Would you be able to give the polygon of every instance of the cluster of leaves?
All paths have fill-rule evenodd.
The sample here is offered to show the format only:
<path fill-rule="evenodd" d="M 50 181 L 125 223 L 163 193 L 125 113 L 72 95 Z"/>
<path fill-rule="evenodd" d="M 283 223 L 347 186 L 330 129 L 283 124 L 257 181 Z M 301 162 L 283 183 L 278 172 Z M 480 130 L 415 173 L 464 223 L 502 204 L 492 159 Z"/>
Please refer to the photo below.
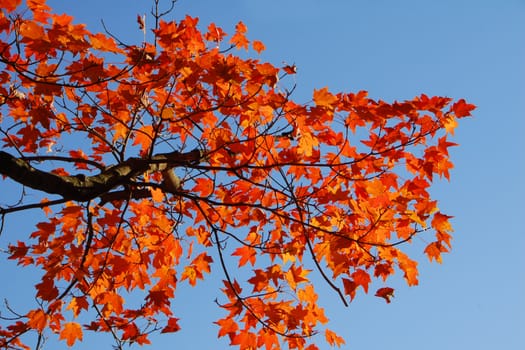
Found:
<path fill-rule="evenodd" d="M 47 330 L 57 334 L 71 346 L 87 331 L 110 332 L 119 347 L 126 343 L 148 344 L 151 331 L 174 332 L 180 329 L 172 307 L 178 283 L 195 285 L 214 269 L 225 277 L 219 304 L 226 316 L 218 320 L 219 334 L 241 349 L 277 349 L 282 338 L 290 349 L 316 349 L 312 337 L 328 320 L 319 304 L 312 277 L 327 283 L 346 306 L 360 288 L 367 293 L 373 277 L 384 281 L 400 270 L 409 285 L 417 285 L 417 264 L 401 248 L 429 228 L 436 236 L 424 249 L 429 259 L 441 262 L 441 254 L 450 248 L 450 217 L 442 213 L 428 191 L 435 176 L 448 178 L 452 166 L 447 149 L 454 144 L 447 140 L 460 118 L 467 117 L 475 106 L 448 98 L 420 96 L 409 101 L 389 103 L 369 99 L 366 92 L 333 94 L 326 88 L 315 90 L 310 104 L 299 104 L 291 99 L 292 88 L 282 82 L 296 70 L 292 65 L 280 68 L 256 59 L 238 57 L 235 50 L 264 51 L 263 43 L 246 39 L 246 27 L 240 22 L 231 37 L 213 23 L 202 33 L 195 17 L 168 22 L 157 12 L 153 43 L 125 44 L 110 34 L 92 33 L 67 15 L 54 14 L 43 0 L 0 0 L 0 145 L 28 164 L 37 164 L 58 178 L 87 177 L 135 157 L 152 160 L 159 151 L 187 152 L 198 148 L 203 159 L 173 167 L 182 182 L 179 192 L 164 191 L 161 172 L 147 172 L 117 185 L 126 196 L 104 201 L 100 195 L 79 202 L 57 197 L 30 204 L 25 197 L 15 206 L 1 206 L 2 223 L 6 215 L 24 210 L 42 210 L 46 216 L 29 236 L 9 245 L 7 254 L 21 266 L 37 265 L 42 271 L 41 282 L 36 285 L 37 306 L 17 313 L 18 317 L 4 318 L 0 327 L 0 348 L 27 348 L 23 335 L 34 330 L 41 340 Z M 345 341 L 327 328 L 324 336 L 329 345 L 340 345 Z M 389 302 L 393 289 L 385 285 L 375 293 Z M 91 314 L 91 321 L 81 327 L 78 317 Z M 146 25 L 139 16 L 139 30 Z"/>

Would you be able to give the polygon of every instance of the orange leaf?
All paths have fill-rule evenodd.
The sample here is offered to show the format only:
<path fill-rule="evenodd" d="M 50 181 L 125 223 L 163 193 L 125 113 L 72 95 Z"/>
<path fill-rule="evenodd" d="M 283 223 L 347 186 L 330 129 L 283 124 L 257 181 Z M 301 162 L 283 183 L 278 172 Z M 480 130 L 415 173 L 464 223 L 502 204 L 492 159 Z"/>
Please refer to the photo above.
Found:
<path fill-rule="evenodd" d="M 87 310 L 89 306 L 89 304 L 85 296 L 80 296 L 82 297 L 73 297 L 67 308 L 72 310 L 75 317 L 79 315 L 82 310 Z"/>
<path fill-rule="evenodd" d="M 210 23 L 208 27 L 208 31 L 205 35 L 206 40 L 219 43 L 218 42 L 222 41 L 226 34 L 221 28 L 216 26 L 214 23 Z"/>
<path fill-rule="evenodd" d="M 430 261 L 434 260 L 439 263 L 443 262 L 442 261 L 441 253 L 444 252 L 448 252 L 448 250 L 442 243 L 438 241 L 439 242 L 433 242 L 427 245 L 427 246 L 424 251 Z"/>
<path fill-rule="evenodd" d="M 38 310 L 31 310 L 27 315 L 28 319 L 29 318 L 28 322 L 28 326 L 40 332 L 42 332 L 46 326 L 47 324 L 48 318 L 44 311 L 40 309 L 36 309 Z"/>
<path fill-rule="evenodd" d="M 211 271 L 210 264 L 214 260 L 205 253 L 202 253 L 194 259 L 190 265 L 185 267 L 183 272 L 181 276 L 181 280 L 189 279 L 190 285 L 195 286 L 198 279 L 203 279 L 203 272 L 209 273 Z"/>
<path fill-rule="evenodd" d="M 333 104 L 338 101 L 338 97 L 329 92 L 328 88 L 324 88 L 319 90 L 314 90 L 313 97 L 314 102 L 319 106 L 326 107 L 330 109 L 334 108 L 333 107 Z"/>
<path fill-rule="evenodd" d="M 433 218 L 431 222 L 431 226 L 437 231 L 444 232 L 449 232 L 453 231 L 452 226 L 449 221 L 449 219 L 453 217 L 445 215 L 438 212 L 436 213 L 435 213 Z"/>
<path fill-rule="evenodd" d="M 82 341 L 83 337 L 83 333 L 81 327 L 78 323 L 74 322 L 70 322 L 65 324 L 63 329 L 60 333 L 59 335 L 59 339 L 65 339 L 68 346 L 70 347 L 78 340 Z"/>
<path fill-rule="evenodd" d="M 325 338 L 329 345 L 331 346 L 335 346 L 340 347 L 340 346 L 345 344 L 345 342 L 343 338 L 339 336 L 334 332 L 328 329 L 326 329 L 325 332 Z"/>
<path fill-rule="evenodd" d="M 224 337 L 222 336 L 229 335 L 231 338 L 238 330 L 238 326 L 236 322 L 231 318 L 223 318 L 225 319 L 220 319 L 214 323 L 220 326 L 220 328 L 218 334 L 219 337 Z"/>
<path fill-rule="evenodd" d="M 234 256 L 240 256 L 240 258 L 238 264 L 239 267 L 244 266 L 248 261 L 253 267 L 255 263 L 257 255 L 256 252 L 252 247 L 248 246 L 243 246 L 238 248 L 231 254 Z"/>
<path fill-rule="evenodd" d="M 42 209 L 44 212 L 47 218 L 52 212 L 50 206 L 45 205 L 47 206 L 42 207 Z M 44 204 L 50 201 L 49 200 L 48 198 L 43 198 L 40 202 L 42 204 Z"/>
<path fill-rule="evenodd" d="M 146 154 L 150 147 L 153 140 L 153 133 L 154 135 L 153 127 L 150 125 L 145 125 L 135 132 L 135 135 L 133 145 L 141 145 L 141 154 Z"/>
<path fill-rule="evenodd" d="M 255 51 L 259 54 L 263 51 L 265 50 L 265 46 L 261 41 L 255 40 L 252 42 L 252 46 Z"/>
<path fill-rule="evenodd" d="M 304 132 L 299 139 L 299 147 L 298 147 L 301 154 L 303 154 L 307 157 L 308 157 L 312 156 L 314 147 L 315 147 L 319 146 L 319 142 L 317 138 L 312 135 L 311 133 L 305 132 Z"/>
<path fill-rule="evenodd" d="M 162 190 L 158 188 L 152 188 L 150 191 L 154 202 L 160 203 L 164 201 L 164 194 Z"/>
<path fill-rule="evenodd" d="M 417 267 L 418 263 L 412 260 L 405 254 L 399 251 L 397 253 L 398 265 L 403 272 L 408 285 L 412 286 L 418 284 L 418 272 Z"/>
<path fill-rule="evenodd" d="M 236 26 L 236 33 L 231 37 L 230 42 L 230 43 L 234 45 L 239 49 L 241 48 L 248 49 L 248 46 L 249 42 L 245 35 L 247 31 L 247 29 L 243 22 L 239 22 Z"/>
<path fill-rule="evenodd" d="M 122 52 L 113 38 L 110 38 L 100 33 L 98 33 L 90 36 L 91 45 L 93 49 L 107 52 L 120 53 Z"/>
<path fill-rule="evenodd" d="M 309 273 L 311 271 L 302 268 L 301 266 L 297 267 L 296 268 L 293 264 L 285 274 L 285 276 L 286 280 L 292 289 L 294 290 L 297 288 L 297 284 L 303 283 L 309 281 L 307 277 L 306 277 Z"/>
<path fill-rule="evenodd" d="M 34 22 L 30 21 L 25 21 L 20 27 L 20 34 L 24 37 L 31 39 L 41 39 L 45 36 L 44 28 Z"/>

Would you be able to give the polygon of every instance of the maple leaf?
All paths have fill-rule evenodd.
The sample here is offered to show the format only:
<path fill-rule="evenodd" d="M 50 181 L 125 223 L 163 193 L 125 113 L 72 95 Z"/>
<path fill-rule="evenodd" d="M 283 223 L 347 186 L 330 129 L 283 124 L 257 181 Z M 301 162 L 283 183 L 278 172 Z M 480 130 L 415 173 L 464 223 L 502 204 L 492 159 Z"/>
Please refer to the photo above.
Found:
<path fill-rule="evenodd" d="M 471 115 L 471 111 L 475 109 L 475 105 L 471 104 L 469 104 L 463 99 L 459 99 L 458 101 L 453 104 L 451 109 L 458 118 L 469 116 Z"/>
<path fill-rule="evenodd" d="M 43 27 L 38 24 L 34 22 L 29 21 L 25 21 L 20 27 L 20 34 L 24 37 L 28 39 L 37 39 L 44 38 L 46 35 Z"/>
<path fill-rule="evenodd" d="M 444 252 L 448 252 L 448 249 L 441 244 L 441 242 L 437 241 L 439 242 L 433 242 L 427 245 L 424 250 L 424 253 L 427 254 L 428 259 L 432 262 L 434 260 L 439 263 L 443 262 L 442 261 L 441 253 Z"/>
<path fill-rule="evenodd" d="M 247 263 L 248 261 L 253 267 L 256 261 L 256 252 L 252 247 L 248 246 L 243 246 L 238 248 L 231 254 L 234 256 L 240 256 L 239 263 L 238 261 L 238 266 L 241 267 Z"/>
<path fill-rule="evenodd" d="M 9 12 L 13 12 L 20 4 L 22 0 L 5 0 L 7 1 L 3 1 L 2 6 L 5 10 Z"/>
<path fill-rule="evenodd" d="M 333 346 L 342 347 L 340 346 L 345 344 L 345 343 L 344 339 L 336 334 L 336 333 L 328 329 L 326 329 L 325 332 L 325 338 L 330 345 Z"/>
<path fill-rule="evenodd" d="M 217 271 L 224 274 L 223 301 L 216 302 L 227 314 L 217 321 L 219 337 L 228 336 L 231 344 L 243 349 L 318 349 L 311 339 L 328 320 L 313 284 L 309 282 L 307 266 L 314 266 L 344 305 L 355 300 L 359 287 L 367 294 L 374 277 L 385 281 L 400 269 L 408 285 L 418 284 L 418 266 L 403 245 L 425 234 L 428 224 L 437 232 L 424 251 L 429 260 L 441 262 L 441 254 L 451 249 L 451 217 L 441 213 L 430 189 L 436 175 L 448 179 L 453 165 L 447 149 L 455 144 L 446 140 L 463 117 L 469 116 L 474 106 L 461 99 L 455 102 L 447 97 L 420 95 L 410 100 L 390 103 L 370 98 L 367 92 L 333 93 L 326 87 L 314 90 L 311 102 L 301 104 L 293 99 L 295 65 L 280 67 L 248 56 L 265 51 L 263 42 L 247 40 L 247 27 L 240 21 L 228 41 L 226 32 L 212 23 L 202 33 L 198 18 L 188 16 L 169 22 L 165 13 L 154 24 L 152 42 L 146 42 L 145 15 L 136 17 L 145 39 L 124 44 L 110 34 L 92 33 L 68 14 L 54 14 L 44 0 L 4 0 L 1 13 L 0 105 L 8 112 L 0 115 L 3 133 L 0 155 L 0 176 L 21 188 L 14 206 L 0 208 L 1 216 L 34 208 L 43 208 L 47 221 L 38 222 L 28 241 L 8 242 L 9 256 L 21 267 L 32 265 L 43 274 L 35 287 L 38 306 L 25 314 L 28 321 L 6 319 L 0 334 L 14 348 L 23 348 L 26 330 L 55 332 L 71 347 L 84 338 L 81 327 L 71 319 L 86 319 L 86 332 L 111 332 L 119 346 L 123 341 L 149 345 L 149 331 L 178 332 L 179 319 L 171 316 L 179 279 L 193 286 L 211 274 L 213 259 L 207 248 L 213 248 L 218 258 Z M 331 330 L 324 330 L 324 343 L 340 347 L 345 341 Z M 394 289 L 381 287 L 375 294 L 390 303 Z M 223 41 L 246 51 L 240 55 L 222 45 Z M 135 310 L 127 307 L 136 297 L 144 300 Z M 150 164 L 157 157 L 169 157 L 168 163 Z M 170 194 L 166 196 L 163 190 L 178 182 Z M 160 318 L 168 320 L 163 328 L 158 326 Z M 140 324 L 152 325 L 154 329 L 141 329 Z M 175 173 L 185 177 L 174 181 Z"/>
<path fill-rule="evenodd" d="M 217 42 L 217 43 L 223 40 L 226 35 L 226 34 L 222 29 L 222 28 L 217 27 L 214 23 L 210 23 L 208 27 L 208 31 L 205 35 L 206 40 L 210 41 Z"/>
<path fill-rule="evenodd" d="M 109 38 L 101 33 L 97 33 L 90 36 L 90 41 L 93 49 L 107 52 L 118 53 L 123 53 L 123 50 L 119 48 L 116 42 L 113 38 Z"/>
<path fill-rule="evenodd" d="M 361 269 L 359 269 L 352 273 L 352 278 L 355 283 L 360 286 L 364 289 L 365 293 L 368 293 L 368 286 L 371 281 L 370 275 L 365 271 Z"/>
<path fill-rule="evenodd" d="M 67 308 L 72 310 L 75 317 L 79 316 L 82 310 L 86 310 L 89 308 L 89 304 L 86 297 L 84 296 L 82 297 L 73 297 L 70 302 Z"/>
<path fill-rule="evenodd" d="M 179 319 L 178 318 L 170 317 L 168 320 L 167 324 L 161 331 L 161 333 L 171 333 L 176 332 L 180 330 L 180 326 L 178 324 Z"/>
<path fill-rule="evenodd" d="M 236 26 L 236 33 L 231 37 L 230 42 L 230 43 L 234 45 L 239 49 L 241 48 L 248 49 L 248 46 L 249 42 L 245 35 L 247 31 L 247 29 L 246 25 L 242 22 L 238 22 Z"/>
<path fill-rule="evenodd" d="M 302 267 L 296 267 L 292 265 L 285 274 L 286 281 L 288 282 L 291 288 L 295 290 L 296 289 L 298 284 L 303 283 L 309 281 L 309 280 L 306 276 L 308 275 L 310 271 L 308 270 L 302 269 Z"/>
<path fill-rule="evenodd" d="M 355 299 L 356 291 L 358 284 L 353 281 L 353 280 L 345 278 L 343 278 L 342 281 L 343 281 L 344 291 L 346 295 L 350 296 L 351 300 Z"/>
<path fill-rule="evenodd" d="M 259 54 L 266 49 L 264 45 L 261 41 L 255 40 L 252 42 L 252 46 L 255 51 Z"/>
<path fill-rule="evenodd" d="M 431 222 L 431 226 L 436 230 L 442 232 L 449 232 L 453 231 L 452 226 L 449 221 L 452 217 L 447 215 L 445 215 L 439 212 L 436 212 Z"/>
<path fill-rule="evenodd" d="M 63 328 L 59 335 L 59 339 L 65 339 L 68 346 L 70 347 L 74 345 L 74 344 L 77 340 L 82 341 L 83 337 L 83 334 L 81 326 L 77 323 L 73 322 L 69 322 L 65 324 L 64 324 Z"/>
<path fill-rule="evenodd" d="M 164 194 L 162 190 L 158 188 L 155 188 L 150 190 L 152 197 L 153 201 L 160 203 L 164 201 Z"/>
<path fill-rule="evenodd" d="M 223 318 L 225 319 L 220 319 L 217 321 L 213 323 L 217 324 L 220 328 L 218 334 L 219 337 L 223 337 L 223 336 L 227 335 L 230 337 L 230 341 L 231 340 L 238 330 L 238 326 L 236 322 L 233 319 L 229 318 Z"/>
<path fill-rule="evenodd" d="M 310 133 L 305 132 L 300 136 L 299 141 L 299 151 L 307 157 L 311 157 L 313 155 L 314 149 L 315 147 L 319 146 L 319 142 L 317 138 L 315 137 Z"/>
<path fill-rule="evenodd" d="M 195 286 L 198 279 L 204 279 L 203 272 L 209 273 L 211 270 L 210 265 L 213 261 L 212 257 L 204 253 L 200 253 L 192 262 L 190 266 L 186 266 L 182 274 L 182 280 L 188 279 L 190 284 L 193 286 Z"/>
<path fill-rule="evenodd" d="M 124 327 L 122 337 L 123 340 L 134 340 L 140 333 L 139 329 L 138 328 L 134 323 L 130 323 Z"/>
<path fill-rule="evenodd" d="M 455 128 L 456 128 L 458 124 L 456 118 L 452 116 L 448 116 L 444 121 L 444 126 L 448 134 L 454 135 Z"/>
<path fill-rule="evenodd" d="M 44 278 L 41 282 L 35 285 L 37 292 L 36 296 L 41 299 L 44 300 L 49 301 L 53 300 L 58 296 L 59 292 L 54 283 L 53 279 L 49 278 Z"/>
<path fill-rule="evenodd" d="M 394 289 L 393 289 L 389 287 L 382 287 L 384 288 L 380 288 L 376 291 L 375 296 L 379 297 L 384 298 L 387 303 L 389 303 L 392 301 L 390 300 L 393 296 L 394 298 Z"/>
<path fill-rule="evenodd" d="M 329 92 L 328 87 L 327 89 L 326 87 L 319 90 L 314 90 L 313 97 L 313 99 L 316 105 L 324 107 L 331 109 L 333 109 L 333 104 L 338 101 L 338 97 Z"/>
<path fill-rule="evenodd" d="M 141 147 L 141 154 L 146 154 L 150 147 L 152 143 L 153 139 L 153 127 L 150 125 L 145 125 L 135 132 L 133 145 L 140 145 Z"/>
<path fill-rule="evenodd" d="M 294 65 L 287 65 L 282 68 L 287 74 L 288 74 L 292 75 L 297 73 L 297 67 Z"/>
<path fill-rule="evenodd" d="M 27 315 L 28 321 L 28 326 L 40 332 L 42 332 L 46 326 L 48 321 L 48 318 L 46 314 L 43 310 L 39 309 L 35 310 L 31 310 Z"/>

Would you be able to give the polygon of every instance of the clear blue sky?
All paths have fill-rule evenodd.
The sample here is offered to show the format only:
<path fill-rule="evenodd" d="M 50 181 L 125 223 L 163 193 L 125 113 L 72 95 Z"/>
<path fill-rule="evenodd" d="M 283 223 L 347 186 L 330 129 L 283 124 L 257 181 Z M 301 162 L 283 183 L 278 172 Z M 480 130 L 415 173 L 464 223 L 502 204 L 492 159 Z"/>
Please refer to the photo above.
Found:
<path fill-rule="evenodd" d="M 359 0 L 267 0 L 263 1 L 245 0 L 178 0 L 174 15 L 182 18 L 186 13 L 200 17 L 203 27 L 213 21 L 231 34 L 237 21 L 242 20 L 248 27 L 249 38 L 262 40 L 268 49 L 261 57 L 278 65 L 282 62 L 294 63 L 298 66 L 296 101 L 309 101 L 312 89 L 327 86 L 333 91 L 369 90 L 371 97 L 387 100 L 408 99 L 421 93 L 467 99 L 478 106 L 474 118 L 461 122 L 454 141 L 461 145 L 451 152 L 456 165 L 450 183 L 438 183 L 433 192 L 443 211 L 455 216 L 453 222 L 455 230 L 452 253 L 445 256 L 442 265 L 429 264 L 423 253 L 416 253 L 421 268 L 420 286 L 408 288 L 399 282 L 393 303 L 387 304 L 372 295 L 360 295 L 349 308 L 344 308 L 337 297 L 328 291 L 321 298 L 334 329 L 348 340 L 345 349 L 373 350 L 388 349 L 420 350 L 447 349 L 508 350 L 525 349 L 525 195 L 525 0 Z M 219 315 L 214 305 L 216 281 L 212 280 L 193 290 L 183 289 L 174 306 L 183 328 L 180 333 L 153 338 L 153 345 L 143 349 L 227 349 L 227 341 L 216 339 L 217 328 L 210 323 Z M 149 1 L 99 1 L 54 1 L 49 4 L 77 17 L 80 22 L 87 22 L 92 30 L 101 30 L 99 19 L 103 19 L 115 34 L 140 42 L 141 34 L 136 28 L 136 15 L 150 11 Z M 111 343 L 99 342 L 74 347 L 80 349 L 110 349 Z M 51 343 L 46 348 L 60 349 L 65 348 Z"/>

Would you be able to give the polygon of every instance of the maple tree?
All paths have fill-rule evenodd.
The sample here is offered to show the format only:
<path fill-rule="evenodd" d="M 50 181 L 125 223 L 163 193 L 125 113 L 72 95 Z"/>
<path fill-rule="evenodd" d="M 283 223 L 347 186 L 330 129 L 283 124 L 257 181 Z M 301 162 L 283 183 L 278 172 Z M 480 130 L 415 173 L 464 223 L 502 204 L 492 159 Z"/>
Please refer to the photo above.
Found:
<path fill-rule="evenodd" d="M 387 281 L 398 270 L 410 286 L 418 283 L 417 263 L 402 249 L 417 236 L 424 236 L 427 258 L 441 263 L 441 254 L 450 250 L 452 229 L 448 215 L 442 213 L 428 191 L 435 177 L 448 178 L 452 165 L 447 148 L 456 145 L 448 140 L 460 118 L 469 116 L 474 106 L 462 100 L 422 95 L 408 101 L 389 103 L 369 98 L 366 92 L 332 94 L 327 88 L 316 89 L 307 105 L 292 100 L 294 65 L 279 67 L 252 57 L 266 49 L 261 42 L 247 39 L 247 28 L 241 21 L 231 36 L 213 23 L 202 31 L 196 18 L 168 21 L 169 10 L 160 12 L 158 0 L 154 2 L 152 40 L 134 44 L 123 42 L 110 32 L 94 33 L 68 15 L 53 13 L 43 0 L 1 0 L 0 23 L 0 188 L 17 184 L 21 195 L 0 199 L 1 228 L 14 214 L 29 210 L 41 220 L 28 235 L 1 232 L 9 242 L 2 255 L 23 267 L 37 266 L 42 276 L 35 288 L 35 304 L 0 316 L 0 348 L 27 349 L 28 334 L 37 334 L 37 350 L 46 332 L 56 334 L 70 346 L 84 339 L 90 331 L 111 333 L 118 348 L 128 343 L 148 344 L 151 332 L 179 332 L 178 317 L 173 311 L 178 284 L 197 285 L 211 273 L 222 274 L 223 284 L 217 303 L 225 315 L 216 321 L 219 337 L 228 337 L 231 344 L 241 349 L 277 349 L 283 341 L 289 349 L 316 349 L 321 329 L 328 344 L 339 347 L 345 340 L 325 326 L 328 320 L 318 302 L 315 285 L 325 282 L 345 306 L 361 291 L 369 292 L 374 278 L 382 285 L 372 293 L 390 302 L 394 291 Z M 132 24 L 146 35 L 147 25 L 142 15 Z"/>

